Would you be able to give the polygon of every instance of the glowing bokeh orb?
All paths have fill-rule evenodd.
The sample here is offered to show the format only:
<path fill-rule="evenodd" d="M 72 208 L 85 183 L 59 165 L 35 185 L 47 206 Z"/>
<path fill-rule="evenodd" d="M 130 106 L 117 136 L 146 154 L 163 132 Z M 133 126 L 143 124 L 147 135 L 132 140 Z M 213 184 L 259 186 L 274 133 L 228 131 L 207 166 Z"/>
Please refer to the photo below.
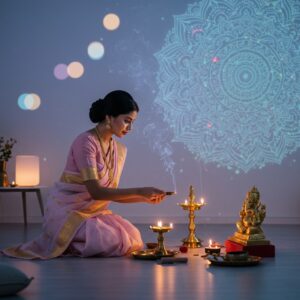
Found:
<path fill-rule="evenodd" d="M 119 27 L 120 23 L 120 19 L 119 18 L 116 14 L 110 13 L 111 14 L 107 14 L 103 19 L 103 25 L 106 29 L 111 31 L 115 30 Z"/>
<path fill-rule="evenodd" d="M 22 93 L 18 98 L 18 105 L 21 109 L 26 110 L 35 110 L 39 108 L 41 103 L 40 96 L 34 93 Z"/>
<path fill-rule="evenodd" d="M 18 97 L 17 103 L 18 101 L 18 105 L 21 109 L 26 110 L 28 109 L 26 106 L 24 101 L 27 95 L 26 93 L 22 94 Z"/>
<path fill-rule="evenodd" d="M 90 43 L 87 50 L 89 57 L 94 60 L 98 60 L 102 58 L 104 54 L 104 47 L 102 43 L 96 41 L 91 43 Z"/>
<path fill-rule="evenodd" d="M 164 120 L 170 125 L 174 135 L 173 141 L 183 143 L 196 159 L 207 163 L 212 162 L 239 174 L 241 170 L 247 172 L 252 169 L 262 169 L 266 164 L 275 163 L 279 164 L 289 154 L 300 148 L 300 52 L 299 41 L 300 31 L 298 19 L 299 1 L 295 0 L 287 1 L 282 0 L 266 1 L 258 0 L 246 1 L 226 0 L 222 1 L 206 0 L 189 5 L 185 14 L 174 16 L 174 27 L 168 32 L 162 49 L 155 54 L 159 67 L 157 74 L 158 92 L 155 101 L 163 113 Z"/>
<path fill-rule="evenodd" d="M 68 74 L 71 78 L 79 78 L 83 75 L 84 71 L 84 67 L 83 66 L 80 62 L 74 61 L 67 66 L 67 70 Z"/>
<path fill-rule="evenodd" d="M 31 93 L 26 96 L 24 100 L 24 103 L 29 110 L 35 110 L 40 107 L 41 102 L 40 98 L 37 94 L 33 93 Z"/>
<path fill-rule="evenodd" d="M 69 76 L 67 70 L 67 65 L 65 64 L 59 64 L 57 65 L 56 65 L 53 72 L 55 77 L 59 80 L 63 80 L 67 78 Z"/>

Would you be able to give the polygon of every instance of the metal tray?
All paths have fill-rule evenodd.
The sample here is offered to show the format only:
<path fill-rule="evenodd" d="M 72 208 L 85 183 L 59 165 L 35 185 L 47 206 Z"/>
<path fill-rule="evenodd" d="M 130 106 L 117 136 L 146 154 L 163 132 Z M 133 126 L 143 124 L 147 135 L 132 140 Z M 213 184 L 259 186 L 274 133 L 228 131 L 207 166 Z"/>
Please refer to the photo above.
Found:
<path fill-rule="evenodd" d="M 158 255 L 156 254 L 154 249 L 145 249 L 147 250 L 134 251 L 130 254 L 135 258 L 137 259 L 148 260 L 155 260 L 159 259 L 163 257 L 172 257 L 179 253 L 177 252 L 179 251 L 167 250 L 168 253 L 165 255 Z"/>
<path fill-rule="evenodd" d="M 209 258 L 207 257 L 206 259 L 210 261 L 211 265 L 222 266 L 251 266 L 258 265 L 261 261 L 261 257 L 255 256 L 249 256 L 247 260 L 241 261 L 233 261 L 226 259 L 222 260 L 224 261 L 217 260 L 217 257 Z"/>

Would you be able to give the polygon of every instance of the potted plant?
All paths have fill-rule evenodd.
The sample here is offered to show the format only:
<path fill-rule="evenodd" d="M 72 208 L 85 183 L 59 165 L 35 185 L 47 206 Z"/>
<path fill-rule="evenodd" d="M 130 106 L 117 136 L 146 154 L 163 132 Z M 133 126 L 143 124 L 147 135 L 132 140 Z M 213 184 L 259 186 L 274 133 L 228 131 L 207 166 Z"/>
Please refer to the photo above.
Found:
<path fill-rule="evenodd" d="M 9 185 L 6 168 L 7 164 L 7 162 L 11 157 L 12 153 L 12 149 L 14 145 L 16 142 L 16 140 L 12 138 L 5 140 L 4 137 L 0 137 L 0 186 L 5 187 L 9 186 Z"/>

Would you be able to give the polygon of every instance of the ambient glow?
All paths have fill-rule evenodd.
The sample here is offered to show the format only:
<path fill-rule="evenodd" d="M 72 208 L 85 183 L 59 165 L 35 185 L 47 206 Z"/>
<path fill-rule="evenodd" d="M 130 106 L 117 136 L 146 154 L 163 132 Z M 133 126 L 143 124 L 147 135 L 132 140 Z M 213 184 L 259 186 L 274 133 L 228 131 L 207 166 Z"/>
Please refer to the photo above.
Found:
<path fill-rule="evenodd" d="M 41 100 L 40 102 L 40 98 L 37 94 L 31 93 L 32 94 L 27 94 L 24 100 L 24 103 L 26 107 L 30 110 L 34 110 L 38 108 L 40 106 Z"/>
<path fill-rule="evenodd" d="M 16 158 L 16 183 L 20 186 L 35 186 L 39 184 L 40 180 L 39 162 L 39 158 L 38 156 L 28 155 L 17 155 Z"/>
<path fill-rule="evenodd" d="M 87 50 L 89 57 L 94 60 L 98 60 L 102 58 L 104 54 L 104 47 L 102 43 L 100 42 L 95 41 L 95 42 L 90 43 Z"/>
<path fill-rule="evenodd" d="M 21 109 L 26 110 L 35 110 L 40 107 L 41 101 L 39 95 L 32 93 L 26 94 L 28 93 L 23 93 L 25 94 L 21 94 L 18 98 L 18 105 Z"/>
<path fill-rule="evenodd" d="M 75 61 L 75 62 L 70 63 L 67 68 L 67 71 L 70 77 L 73 78 L 79 78 L 83 75 L 84 71 L 84 69 L 83 65 L 79 62 Z"/>
<path fill-rule="evenodd" d="M 60 64 L 56 65 L 53 72 L 55 77 L 59 80 L 63 80 L 67 78 L 68 77 L 67 66 L 66 64 Z"/>
<path fill-rule="evenodd" d="M 21 109 L 25 110 L 29 109 L 25 106 L 25 101 L 24 103 L 25 97 L 28 95 L 25 93 L 23 94 L 21 94 L 18 98 L 18 105 Z"/>
<path fill-rule="evenodd" d="M 105 16 L 103 20 L 103 26 L 108 30 L 115 30 L 119 27 L 120 23 L 120 19 L 119 18 L 116 14 L 110 13 Z"/>

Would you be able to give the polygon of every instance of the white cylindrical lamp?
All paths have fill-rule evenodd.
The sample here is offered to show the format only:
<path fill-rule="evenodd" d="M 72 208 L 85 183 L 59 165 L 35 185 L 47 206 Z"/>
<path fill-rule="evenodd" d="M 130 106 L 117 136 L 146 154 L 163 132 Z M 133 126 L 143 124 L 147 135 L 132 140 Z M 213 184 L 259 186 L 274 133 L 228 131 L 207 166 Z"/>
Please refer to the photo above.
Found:
<path fill-rule="evenodd" d="M 40 180 L 39 160 L 39 156 L 27 155 L 17 155 L 16 158 L 16 184 L 19 186 L 35 186 L 39 184 Z"/>

